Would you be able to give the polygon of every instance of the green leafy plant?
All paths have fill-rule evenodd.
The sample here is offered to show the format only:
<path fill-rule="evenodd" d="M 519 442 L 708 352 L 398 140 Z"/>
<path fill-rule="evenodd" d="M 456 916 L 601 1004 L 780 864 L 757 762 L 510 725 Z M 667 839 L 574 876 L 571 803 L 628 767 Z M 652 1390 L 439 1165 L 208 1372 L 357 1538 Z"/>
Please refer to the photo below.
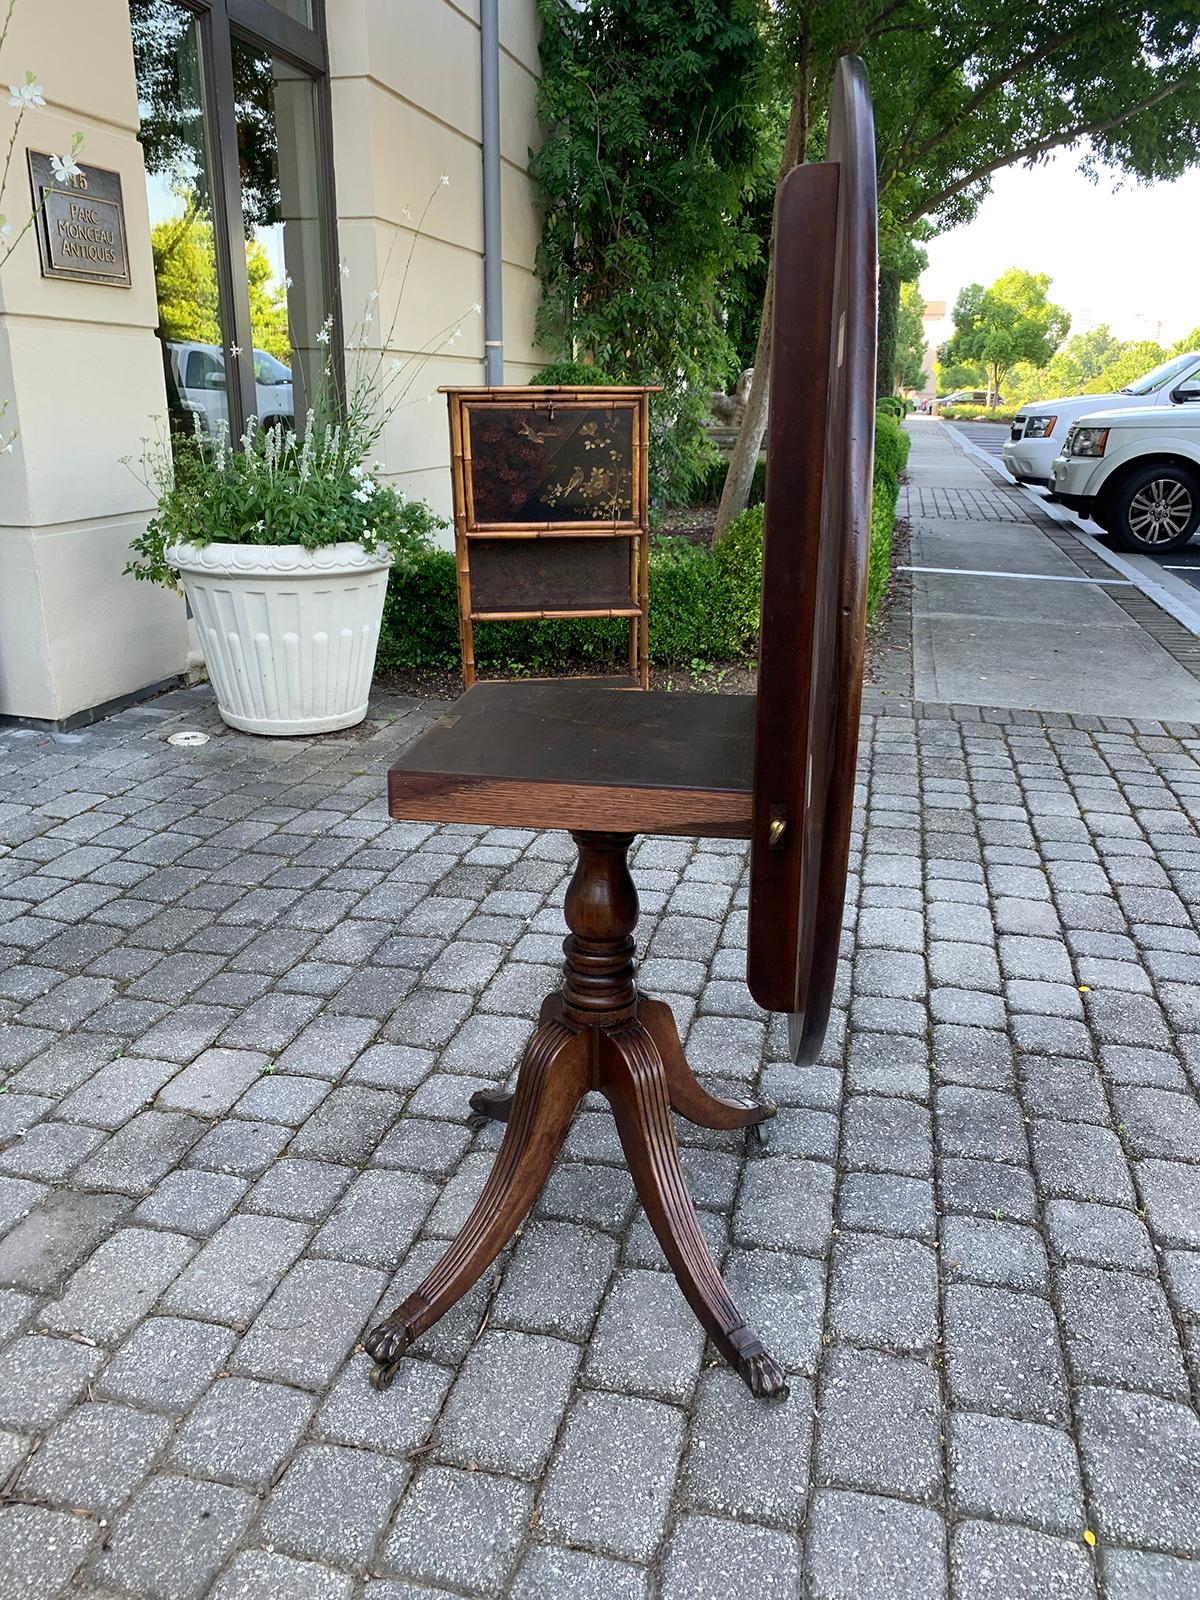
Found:
<path fill-rule="evenodd" d="M 847 50 L 863 56 L 870 74 L 875 115 L 879 186 L 881 263 L 899 234 L 918 240 L 970 221 L 999 170 L 1034 164 L 1056 150 L 1072 149 L 1089 174 L 1121 172 L 1145 181 L 1173 178 L 1195 162 L 1200 145 L 1200 41 L 1194 2 L 1114 6 L 1111 0 L 1073 0 L 1069 5 L 996 4 L 994 0 L 774 0 L 765 9 L 775 94 L 789 106 L 778 171 L 780 181 L 797 162 L 824 158 L 826 128 L 823 110 L 836 60 Z M 718 534 L 746 503 L 746 491 L 765 425 L 771 348 L 772 250 L 768 232 L 755 376 L 718 523 Z"/>
<path fill-rule="evenodd" d="M 311 416 L 302 442 L 289 430 L 252 424 L 235 451 L 222 436 L 214 442 L 199 434 L 171 445 L 166 440 L 147 447 L 141 459 L 146 483 L 158 496 L 158 509 L 145 531 L 130 543 L 136 558 L 125 569 L 137 578 L 177 587 L 178 571 L 169 560 L 172 546 L 223 543 L 274 545 L 295 544 L 310 550 L 352 541 L 370 551 L 385 547 L 400 561 L 410 558 L 441 522 L 424 502 L 406 499 L 402 491 L 381 482 L 361 465 L 357 440 L 335 422 L 318 422 Z"/>
<path fill-rule="evenodd" d="M 561 361 L 549 363 L 537 371 L 529 381 L 532 386 L 560 386 L 564 387 L 605 386 L 616 385 L 619 381 L 601 368 L 578 361 Z"/>
<path fill-rule="evenodd" d="M 735 654 L 742 655 L 756 648 L 760 624 L 763 546 L 764 506 L 749 507 L 731 523 L 725 537 L 713 549 L 714 565 L 724 584 L 727 595 L 727 627 L 737 646 Z"/>
<path fill-rule="evenodd" d="M 543 292 L 537 326 L 541 344 L 558 360 L 588 360 L 621 381 L 662 385 L 651 406 L 651 493 L 654 504 L 681 503 L 706 451 L 702 424 L 713 388 L 726 382 L 736 368 L 733 345 L 723 326 L 716 287 L 722 275 L 739 257 L 758 254 L 758 240 L 740 218 L 761 145 L 764 117 L 759 72 L 763 51 L 758 0 L 608 0 L 603 4 L 576 4 L 571 0 L 537 0 L 541 24 L 539 110 L 544 138 L 531 163 L 545 217 L 536 263 Z"/>
<path fill-rule="evenodd" d="M 962 288 L 953 309 L 955 334 L 938 352 L 940 361 L 979 363 L 986 370 L 988 397 L 993 406 L 1009 370 L 1020 360 L 1039 366 L 1048 362 L 1069 331 L 1070 319 L 1066 311 L 1048 300 L 1050 277 L 1010 267 L 988 289 L 976 283 Z"/>

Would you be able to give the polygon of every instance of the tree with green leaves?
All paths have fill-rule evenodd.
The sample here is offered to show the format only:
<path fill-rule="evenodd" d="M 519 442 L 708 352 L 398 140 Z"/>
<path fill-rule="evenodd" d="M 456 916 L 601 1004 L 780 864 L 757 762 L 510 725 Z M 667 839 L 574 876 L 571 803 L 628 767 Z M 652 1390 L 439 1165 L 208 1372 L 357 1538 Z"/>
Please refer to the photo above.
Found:
<path fill-rule="evenodd" d="M 928 375 L 924 369 L 925 349 L 924 309 L 925 301 L 917 283 L 911 281 L 901 284 L 895 346 L 894 375 L 894 387 L 917 390 L 922 388 Z"/>
<path fill-rule="evenodd" d="M 1167 360 L 1168 352 L 1154 340 L 1135 340 L 1121 343 L 1103 367 L 1082 389 L 1083 393 L 1107 394 L 1117 392 Z"/>
<path fill-rule="evenodd" d="M 543 292 L 537 323 L 540 341 L 554 360 L 582 360 L 627 381 L 660 384 L 664 391 L 653 406 L 655 445 L 650 462 L 659 499 L 671 481 L 679 491 L 704 455 L 702 422 L 713 386 L 725 383 L 735 368 L 734 348 L 721 324 L 716 285 L 729 264 L 757 251 L 757 241 L 739 218 L 761 150 L 766 107 L 761 82 L 760 0 L 537 0 L 542 27 L 539 114 L 546 137 L 531 163 L 545 216 L 536 262 Z"/>
<path fill-rule="evenodd" d="M 963 361 L 982 365 L 986 373 L 989 408 L 994 409 L 1005 377 L 1015 364 L 1024 361 L 1036 366 L 1045 366 L 1069 332 L 1070 314 L 1047 299 L 1051 279 L 1045 274 L 1035 274 L 1013 267 L 1004 272 L 989 289 L 977 284 L 966 285 L 959 293 L 953 310 L 954 336 L 939 349 L 939 359 L 949 362 Z"/>
<path fill-rule="evenodd" d="M 824 107 L 837 58 L 848 51 L 864 56 L 875 100 L 882 246 L 923 226 L 939 231 L 968 221 L 987 192 L 993 174 L 1008 166 L 1037 163 L 1055 149 L 1077 148 L 1086 171 L 1113 169 L 1147 180 L 1176 177 L 1196 160 L 1200 145 L 1200 0 L 1169 0 L 1162 4 L 1131 4 L 1126 0 L 1007 0 L 1002 7 L 993 0 L 779 0 L 768 12 L 768 31 L 778 93 L 790 106 L 778 172 L 780 181 L 799 160 L 819 159 L 824 149 Z M 768 240 L 768 267 L 755 361 L 755 380 L 718 513 L 718 532 L 744 507 L 765 427 L 773 295 L 773 243 Z"/>

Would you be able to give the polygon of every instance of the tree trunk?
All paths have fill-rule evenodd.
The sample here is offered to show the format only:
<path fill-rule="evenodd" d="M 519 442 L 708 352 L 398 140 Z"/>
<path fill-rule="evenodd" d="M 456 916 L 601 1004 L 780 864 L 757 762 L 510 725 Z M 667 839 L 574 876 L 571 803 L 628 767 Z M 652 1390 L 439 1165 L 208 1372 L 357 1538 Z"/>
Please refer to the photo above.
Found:
<path fill-rule="evenodd" d="M 768 266 L 752 382 L 739 432 L 731 457 L 717 513 L 714 538 L 719 542 L 732 520 L 746 508 L 758 458 L 767 426 L 775 269 L 775 243 L 778 218 L 779 188 L 790 171 L 803 159 L 808 137 L 808 113 L 811 89 L 809 78 L 811 64 L 810 45 L 806 38 L 798 68 L 780 164 L 768 251 Z"/>
<path fill-rule="evenodd" d="M 891 396 L 895 388 L 895 364 L 901 285 L 901 274 L 896 268 L 881 268 L 879 273 L 877 343 L 876 397 Z"/>
<path fill-rule="evenodd" d="M 756 346 L 751 386 L 730 460 L 716 516 L 714 540 L 720 541 L 732 521 L 747 505 L 759 454 L 767 426 L 774 284 L 773 235 L 764 294 L 763 312 Z"/>

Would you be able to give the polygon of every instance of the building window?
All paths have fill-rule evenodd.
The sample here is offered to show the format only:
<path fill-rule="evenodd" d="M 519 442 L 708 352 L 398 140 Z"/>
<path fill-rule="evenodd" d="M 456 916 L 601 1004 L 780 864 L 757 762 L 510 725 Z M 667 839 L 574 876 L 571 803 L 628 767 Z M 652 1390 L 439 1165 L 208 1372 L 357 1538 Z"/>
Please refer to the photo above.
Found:
<path fill-rule="evenodd" d="M 168 408 L 173 428 L 214 433 L 224 424 L 238 438 L 250 416 L 301 428 L 322 360 L 340 346 L 324 9 L 314 0 L 133 0 L 130 7 Z M 327 317 L 334 318 L 335 335 L 326 345 L 319 336 Z"/>

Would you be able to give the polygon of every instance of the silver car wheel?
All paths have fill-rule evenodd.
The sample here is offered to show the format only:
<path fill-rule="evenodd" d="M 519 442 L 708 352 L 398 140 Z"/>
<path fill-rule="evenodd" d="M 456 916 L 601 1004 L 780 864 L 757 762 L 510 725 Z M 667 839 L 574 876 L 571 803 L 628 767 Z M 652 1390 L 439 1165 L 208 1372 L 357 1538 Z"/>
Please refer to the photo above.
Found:
<path fill-rule="evenodd" d="M 1131 535 L 1141 544 L 1155 546 L 1166 543 L 1183 534 L 1190 524 L 1193 513 L 1192 493 L 1186 484 L 1170 478 L 1160 478 L 1152 481 L 1137 492 L 1129 503 L 1128 524 Z"/>

